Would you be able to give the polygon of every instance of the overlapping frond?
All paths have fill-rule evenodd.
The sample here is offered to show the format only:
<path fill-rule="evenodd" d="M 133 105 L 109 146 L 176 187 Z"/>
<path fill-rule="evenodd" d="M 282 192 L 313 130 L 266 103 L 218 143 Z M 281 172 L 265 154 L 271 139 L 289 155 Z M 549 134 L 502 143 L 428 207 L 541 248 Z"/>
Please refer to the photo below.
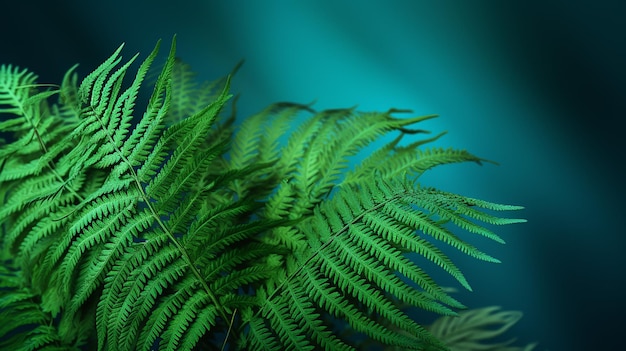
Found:
<path fill-rule="evenodd" d="M 23 280 L 20 272 L 12 261 L 2 261 L 0 268 L 0 317 L 5 322 L 0 325 L 0 349 L 23 350 L 57 350 L 80 351 L 79 343 L 84 342 L 84 336 L 88 335 L 91 327 L 86 323 L 93 322 L 93 318 L 86 315 L 85 324 L 74 326 L 69 333 L 60 331 L 55 325 L 52 316 L 41 309 L 40 302 L 40 295 L 27 287 L 23 286 Z M 29 332 L 19 332 L 25 330 Z"/>
<path fill-rule="evenodd" d="M 236 73 L 241 64 L 240 62 L 228 76 L 212 81 L 200 83 L 196 81 L 197 77 L 197 73 L 193 71 L 190 65 L 177 57 L 171 69 L 170 78 L 171 103 L 166 115 L 165 120 L 166 125 L 173 125 L 195 114 L 217 99 L 227 86 L 229 82 L 230 77 Z"/>
<path fill-rule="evenodd" d="M 306 296 L 298 296 L 318 310 L 325 311 L 333 318 L 333 322 L 322 324 L 317 328 L 327 332 L 333 329 L 336 319 L 342 320 L 369 339 L 406 349 L 443 348 L 434 337 L 404 314 L 399 306 L 411 306 L 445 315 L 455 315 L 454 309 L 464 307 L 449 295 L 424 271 L 414 262 L 408 259 L 407 253 L 414 252 L 431 261 L 452 276 L 462 285 L 471 289 L 462 272 L 438 246 L 436 242 L 443 242 L 479 259 L 496 261 L 452 233 L 440 219 L 450 220 L 462 229 L 487 236 L 494 241 L 500 239 L 476 221 L 503 224 L 520 220 L 493 221 L 478 210 L 466 211 L 471 207 L 505 210 L 517 209 L 518 207 L 497 205 L 486 202 L 476 203 L 472 199 L 427 188 L 416 187 L 407 180 L 387 180 L 379 179 L 342 189 L 316 209 L 313 216 L 298 225 L 311 246 L 298 255 L 292 271 L 267 297 L 263 306 L 255 318 L 264 318 L 282 344 L 297 349 L 320 346 L 316 331 L 307 331 L 308 338 L 298 339 L 289 337 L 294 326 L 305 324 L 305 317 L 281 306 L 282 300 L 301 289 L 310 291 Z M 264 325 L 253 319 L 254 325 Z"/>
<path fill-rule="evenodd" d="M 215 196 L 228 190 L 226 184 L 268 166 L 257 163 L 238 169 L 212 170 L 215 161 L 225 152 L 225 142 L 209 140 L 215 119 L 229 98 L 228 80 L 212 102 L 170 126 L 165 122 L 171 102 L 171 72 L 175 63 L 173 45 L 142 118 L 134 125 L 138 92 L 157 53 L 158 47 L 143 62 L 127 88 L 124 79 L 136 57 L 122 64 L 121 47 L 77 87 L 62 87 L 60 105 L 48 106 L 44 95 L 36 99 L 31 86 L 35 77 L 18 70 L 3 68 L 4 89 L 10 93 L 22 90 L 32 95 L 13 94 L 2 100 L 3 113 L 15 115 L 14 119 L 4 124 L 27 136 L 2 149 L 3 164 L 8 166 L 37 164 L 40 170 L 20 173 L 2 172 L 2 178 L 10 186 L 2 194 L 3 206 L 0 214 L 7 229 L 3 234 L 3 248 L 18 254 L 17 259 L 27 275 L 22 278 L 41 300 L 38 310 L 53 319 L 64 340 L 78 343 L 78 335 L 68 332 L 82 320 L 84 311 L 94 311 L 98 349 L 104 350 L 135 349 L 138 342 L 151 345 L 167 338 L 162 349 L 193 348 L 208 332 L 219 333 L 228 328 L 232 314 L 242 306 L 250 306 L 253 300 L 231 298 L 238 290 L 271 275 L 261 261 L 274 247 L 250 239 L 277 225 L 277 221 L 238 221 L 251 216 L 259 208 L 251 198 Z M 74 123 L 61 138 L 41 127 L 68 120 Z M 26 109 L 36 103 L 58 114 Z M 166 310 L 158 306 L 168 301 L 179 301 Z M 69 72 L 63 84 L 77 83 Z M 35 143 L 25 158 L 26 141 Z M 56 149 L 52 141 L 65 143 L 66 147 Z M 42 162 L 51 172 L 40 172 Z M 165 311 L 168 320 L 158 316 Z M 259 264 L 248 267 L 255 260 Z M 31 137 L 38 132 L 42 137 Z"/>

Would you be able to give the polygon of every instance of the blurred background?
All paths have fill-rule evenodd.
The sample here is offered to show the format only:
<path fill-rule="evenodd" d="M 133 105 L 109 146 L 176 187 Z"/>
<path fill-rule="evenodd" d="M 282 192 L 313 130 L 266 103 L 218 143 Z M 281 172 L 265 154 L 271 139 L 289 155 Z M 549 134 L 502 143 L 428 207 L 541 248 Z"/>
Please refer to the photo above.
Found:
<path fill-rule="evenodd" d="M 391 107 L 412 109 L 415 114 L 440 114 L 420 127 L 436 132 L 449 131 L 437 144 L 467 149 L 479 156 L 499 162 L 501 166 L 451 165 L 424 175 L 422 183 L 490 201 L 523 205 L 527 209 L 514 215 L 528 219 L 528 223 L 497 229 L 508 244 L 502 246 L 480 241 L 475 243 L 504 262 L 498 265 L 458 258 L 474 291 L 460 294 L 459 299 L 471 307 L 494 305 L 525 312 L 523 320 L 509 333 L 523 342 L 539 341 L 538 350 L 615 350 L 623 348 L 626 243 L 624 223 L 624 119 L 626 112 L 626 2 L 617 0 L 573 1 L 544 0 L 516 1 L 323 0 L 311 1 L 131 1 L 6 1 L 1 7 L 0 63 L 10 63 L 31 69 L 40 76 L 40 83 L 59 83 L 66 69 L 80 62 L 79 73 L 83 78 L 125 41 L 125 58 L 139 52 L 146 56 L 160 38 L 166 51 L 173 35 L 178 34 L 178 56 L 192 65 L 202 79 L 210 80 L 228 73 L 241 58 L 247 61 L 234 80 L 233 92 L 241 94 L 238 107 L 241 119 L 276 101 L 315 102 L 316 109 L 358 106 L 359 110 L 386 110 Z"/>

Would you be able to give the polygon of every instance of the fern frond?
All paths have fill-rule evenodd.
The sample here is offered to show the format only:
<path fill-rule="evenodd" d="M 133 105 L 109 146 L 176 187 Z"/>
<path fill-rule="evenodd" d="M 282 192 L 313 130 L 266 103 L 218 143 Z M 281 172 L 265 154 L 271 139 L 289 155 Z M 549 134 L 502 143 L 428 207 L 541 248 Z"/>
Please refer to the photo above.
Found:
<path fill-rule="evenodd" d="M 355 235 L 354 240 L 361 240 L 358 247 L 347 241 L 340 235 L 335 241 L 339 248 L 341 262 L 346 262 L 352 267 L 360 267 L 362 275 L 369 281 L 405 304 L 434 312 L 443 315 L 455 315 L 454 311 L 444 305 L 449 305 L 455 308 L 464 308 L 461 304 L 447 295 L 427 274 L 413 264 L 397 250 L 393 248 L 383 239 L 377 236 L 371 228 L 354 226 L 354 230 L 360 235 Z M 398 275 L 393 273 L 394 271 L 402 274 L 422 288 L 423 291 L 416 290 L 403 282 Z M 376 257 L 376 253 L 382 255 L 382 257 Z M 367 248 L 371 250 L 371 253 L 366 252 Z M 383 266 L 378 262 L 383 261 Z M 440 300 L 442 304 L 436 301 Z"/>
<path fill-rule="evenodd" d="M 497 305 L 460 312 L 456 317 L 443 316 L 436 320 L 428 329 L 436 336 L 452 351 L 494 350 L 503 351 L 531 351 L 535 348 L 536 344 L 532 343 L 524 347 L 518 347 L 510 345 L 516 340 L 514 339 L 502 342 L 495 342 L 485 343 L 492 339 L 497 338 L 507 331 L 521 319 L 522 313 L 515 311 L 502 311 Z"/>
<path fill-rule="evenodd" d="M 31 132 L 35 130 L 28 127 L 36 127 L 41 121 L 43 117 L 47 117 L 42 109 L 42 102 L 50 96 L 57 93 L 54 91 L 36 92 L 36 86 L 37 76 L 26 69 L 22 69 L 9 65 L 0 65 L 0 113 L 17 116 L 18 120 L 23 119 L 19 122 L 12 120 L 4 121 L 1 125 L 3 131 L 26 131 Z M 7 152 L 11 152 L 10 148 Z"/>
<path fill-rule="evenodd" d="M 302 346 L 287 336 L 290 327 L 283 325 L 286 312 L 276 301 L 293 289 L 315 287 L 316 292 L 309 295 L 310 302 L 335 317 L 346 321 L 352 328 L 379 342 L 409 348 L 443 348 L 432 335 L 405 315 L 397 306 L 408 305 L 446 315 L 455 315 L 453 308 L 463 307 L 459 302 L 449 296 L 432 278 L 406 257 L 407 252 L 414 252 L 433 262 L 454 277 L 466 288 L 471 289 L 463 274 L 435 244 L 420 237 L 426 234 L 477 258 L 495 261 L 452 233 L 438 218 L 468 215 L 468 211 L 461 209 L 461 214 L 455 212 L 460 206 L 454 204 L 471 203 L 470 199 L 427 188 L 414 187 L 411 182 L 379 179 L 371 182 L 362 182 L 358 188 L 342 188 L 330 200 L 323 203 L 311 218 L 298 226 L 306 236 L 311 246 L 307 253 L 295 256 L 300 258 L 289 275 L 269 294 L 260 312 L 273 328 L 288 328 L 283 334 L 278 334 L 281 342 Z M 457 224 L 468 231 L 484 235 L 487 231 L 481 226 L 467 220 Z M 422 289 L 417 291 L 407 283 L 407 279 Z M 402 332 L 396 336 L 387 326 Z M 472 219 L 485 219 L 475 212 Z M 300 315 L 293 323 L 302 323 Z M 451 205 L 435 207 L 434 203 Z M 497 241 L 497 236 L 487 236 Z"/>
<path fill-rule="evenodd" d="M 137 342 L 154 343 L 160 337 L 169 339 L 166 349 L 196 342 L 213 326 L 225 323 L 234 306 L 223 306 L 220 301 L 237 289 L 268 277 L 271 273 L 261 265 L 258 269 L 246 269 L 243 263 L 256 261 L 272 250 L 272 246 L 245 241 L 279 222 L 263 221 L 239 225 L 234 223 L 229 231 L 208 223 L 219 218 L 218 224 L 242 214 L 249 216 L 256 207 L 246 206 L 246 199 L 239 200 L 234 207 L 220 207 L 212 216 L 204 205 L 212 191 L 226 180 L 230 183 L 247 172 L 268 167 L 255 164 L 241 170 L 231 169 L 224 173 L 210 174 L 209 168 L 224 149 L 224 143 L 206 143 L 214 120 L 229 97 L 226 88 L 209 106 L 167 128 L 164 119 L 170 104 L 169 75 L 174 62 L 173 45 L 144 117 L 132 131 L 127 132 L 136 92 L 157 51 L 152 53 L 141 66 L 131 87 L 123 91 L 118 83 L 129 65 L 124 63 L 119 69 L 103 68 L 100 75 L 83 84 L 93 84 L 83 91 L 103 95 L 90 101 L 93 105 L 84 110 L 85 117 L 80 133 L 94 136 L 84 141 L 99 145 L 86 165 L 94 168 L 111 167 L 113 171 L 99 190 L 83 201 L 67 237 L 52 250 L 48 262 L 52 268 L 59 262 L 59 275 L 71 294 L 71 311 L 79 309 L 101 283 L 102 289 L 96 313 L 99 348 L 132 348 Z M 173 292 L 173 287 L 184 281 L 191 282 L 188 298 L 198 304 L 185 303 L 173 310 L 158 310 L 157 303 Z M 97 267 L 78 271 L 86 275 L 75 278 L 71 271 L 85 259 L 98 257 Z M 164 325 L 162 319 L 150 317 L 157 311 L 170 311 L 175 322 Z M 210 319 L 199 320 L 194 308 L 200 308 L 197 304 L 213 309 Z M 154 320 L 158 332 L 143 330 L 146 320 Z M 88 285 L 73 291 L 74 280 Z M 241 249 L 228 246 L 244 241 Z M 213 250 L 222 251 L 218 258 Z M 142 222 L 139 226 L 131 225 L 136 221 Z M 106 107 L 99 99 L 107 100 Z"/>
<path fill-rule="evenodd" d="M 136 337 L 145 319 L 152 310 L 158 298 L 165 290 L 185 275 L 187 268 L 182 262 L 178 261 L 176 250 L 172 245 L 160 249 L 147 260 L 137 267 L 127 279 L 120 293 L 124 298 L 114 305 L 109 322 L 109 329 L 114 332 L 107 337 L 111 340 L 116 340 L 117 345 L 120 345 L 122 349 L 131 349 L 135 347 Z"/>
<path fill-rule="evenodd" d="M 197 97 L 199 90 L 195 81 L 197 74 L 191 70 L 190 65 L 177 58 L 174 64 L 170 75 L 171 79 L 171 83 L 172 101 L 174 101 L 170 106 L 168 110 L 166 120 L 169 125 L 173 125 L 194 114 L 209 104 L 214 99 L 208 99 L 205 101 Z M 194 108 L 199 107 L 198 110 Z"/>
<path fill-rule="evenodd" d="M 302 111 L 309 107 L 300 104 L 278 103 L 270 106 L 263 111 L 250 117 L 243 121 L 234 135 L 232 146 L 229 156 L 228 167 L 236 169 L 250 166 L 255 164 L 272 163 L 279 161 L 280 156 L 280 139 L 289 128 L 294 118 Z M 253 188 L 256 193 L 267 194 L 273 191 L 274 179 L 283 179 L 288 171 L 281 164 L 259 173 L 244 182 L 234 182 L 234 190 L 238 196 L 246 196 Z M 254 177 L 259 181 L 253 181 Z"/>
<path fill-rule="evenodd" d="M 24 284 L 15 271 L 8 268 L 12 265 L 8 262 L 3 262 L 0 272 L 0 318 L 6 322 L 11 321 L 11 323 L 1 323 L 0 328 L 0 348 L 21 351 L 58 348 L 64 350 L 80 351 L 81 341 L 73 342 L 73 338 L 66 338 L 61 335 L 50 315 L 42 311 L 37 301 L 38 295 L 27 288 L 19 286 Z"/>
<path fill-rule="evenodd" d="M 48 165 L 51 157 L 40 159 L 41 156 L 49 152 L 48 148 L 70 131 L 73 126 L 51 115 L 50 107 L 46 99 L 59 92 L 55 90 L 37 91 L 39 85 L 35 84 L 37 76 L 27 70 L 16 67 L 1 65 L 0 70 L 0 112 L 6 119 L 0 123 L 0 129 L 4 132 L 12 132 L 14 141 L 3 146 L 0 150 L 0 184 L 4 181 L 22 179 L 39 173 Z M 59 154 L 54 152 L 54 156 Z"/>
<path fill-rule="evenodd" d="M 190 65 L 179 58 L 176 58 L 171 70 L 170 77 L 170 81 L 171 103 L 165 117 L 165 122 L 167 127 L 176 124 L 187 118 L 196 114 L 214 101 L 218 99 L 229 83 L 229 79 L 235 74 L 243 62 L 238 63 L 229 75 L 216 80 L 199 84 L 197 81 L 197 73 L 193 71 Z"/>
<path fill-rule="evenodd" d="M 432 115 L 419 117 L 399 119 L 391 116 L 391 114 L 383 113 L 371 113 L 365 114 L 350 115 L 345 121 L 339 119 L 336 131 L 331 142 L 324 145 L 324 162 L 320 166 L 322 173 L 322 178 L 317 185 L 317 193 L 324 194 L 332 187 L 338 183 L 340 173 L 347 167 L 348 158 L 355 155 L 359 151 L 371 142 L 388 132 L 395 130 L 401 130 L 407 126 L 427 120 L 436 116 Z"/>
<path fill-rule="evenodd" d="M 256 318 L 251 311 L 247 311 L 248 313 L 243 315 L 243 317 L 250 329 L 246 339 L 243 339 L 240 348 L 243 349 L 247 348 L 257 350 L 263 350 L 268 351 L 281 349 L 281 345 L 277 337 L 266 323 L 266 320 L 262 318 Z"/>
<path fill-rule="evenodd" d="M 289 126 L 289 122 L 301 111 L 309 107 L 297 104 L 278 103 L 270 106 L 261 112 L 254 115 L 243 121 L 233 139 L 233 146 L 230 155 L 231 159 L 230 163 L 233 168 L 241 168 L 249 165 L 256 161 L 266 162 L 271 161 L 277 158 L 277 152 L 278 140 L 285 132 Z"/>
<path fill-rule="evenodd" d="M 171 321 L 171 317 L 180 309 L 184 302 L 188 300 L 191 295 L 189 291 L 194 282 L 188 279 L 186 288 L 177 290 L 176 293 L 163 297 L 155 307 L 145 322 L 145 327 L 141 329 L 137 344 L 139 349 L 151 349 L 156 342 L 160 339 L 169 321 Z M 218 317 L 215 314 L 213 318 Z M 213 308 L 213 313 L 216 313 Z"/>

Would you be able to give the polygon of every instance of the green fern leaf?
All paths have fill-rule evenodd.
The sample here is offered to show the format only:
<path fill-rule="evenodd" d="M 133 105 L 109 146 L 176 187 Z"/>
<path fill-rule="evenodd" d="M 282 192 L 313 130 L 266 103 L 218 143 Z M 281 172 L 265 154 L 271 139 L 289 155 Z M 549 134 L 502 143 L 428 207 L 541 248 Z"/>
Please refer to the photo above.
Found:
<path fill-rule="evenodd" d="M 430 331 L 446 344 L 451 351 L 465 351 L 482 350 L 505 351 L 532 351 L 536 345 L 533 343 L 523 347 L 510 346 L 515 341 L 514 339 L 502 342 L 497 342 L 485 343 L 485 342 L 500 336 L 507 331 L 521 319 L 522 313 L 515 311 L 501 311 L 498 305 L 460 312 L 458 316 L 452 317 L 445 316 L 438 319 L 428 327 Z"/>
<path fill-rule="evenodd" d="M 310 243 L 310 253 L 301 259 L 289 276 L 268 296 L 261 311 L 284 344 L 299 347 L 306 346 L 291 335 L 292 326 L 303 321 L 296 320 L 286 325 L 288 312 L 275 301 L 292 289 L 315 287 L 316 293 L 309 295 L 310 301 L 335 317 L 344 320 L 354 329 L 372 339 L 386 344 L 410 348 L 442 348 L 435 338 L 422 327 L 410 319 L 397 307 L 399 302 L 450 316 L 455 313 L 446 304 L 456 309 L 463 306 L 450 297 L 425 273 L 405 256 L 405 252 L 415 252 L 436 264 L 456 278 L 466 288 L 471 289 L 463 274 L 435 244 L 420 237 L 420 232 L 451 245 L 476 258 L 495 261 L 453 234 L 438 221 L 437 217 L 457 215 L 455 203 L 470 203 L 469 199 L 428 188 L 415 187 L 408 181 L 381 181 L 362 183 L 359 188 L 343 188 L 329 201 L 323 203 L 310 219 L 299 225 Z M 486 229 L 468 220 L 464 222 L 457 221 L 461 228 L 480 234 L 485 234 Z M 398 272 L 422 288 L 422 292 L 416 291 L 397 276 Z M 448 207 L 435 207 L 434 203 L 453 204 Z M 397 336 L 386 325 L 392 325 L 394 330 L 402 330 Z M 484 217 L 473 215 L 477 220 Z M 489 236 L 497 241 L 497 237 Z"/>

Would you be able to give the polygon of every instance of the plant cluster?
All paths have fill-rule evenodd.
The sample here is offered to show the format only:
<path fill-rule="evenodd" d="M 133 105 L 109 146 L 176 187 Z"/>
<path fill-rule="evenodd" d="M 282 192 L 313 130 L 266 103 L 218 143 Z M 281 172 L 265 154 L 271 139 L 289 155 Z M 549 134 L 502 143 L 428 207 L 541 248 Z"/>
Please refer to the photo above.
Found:
<path fill-rule="evenodd" d="M 368 343 L 404 350 L 461 350 L 502 333 L 520 318 L 518 314 L 489 309 L 463 312 L 453 319 L 464 306 L 411 257 L 418 255 L 452 276 L 462 286 L 470 290 L 466 277 L 445 252 L 443 245 L 483 261 L 499 262 L 459 236 L 457 230 L 503 242 L 488 226 L 524 222 L 497 216 L 494 211 L 519 210 L 520 206 L 502 205 L 454 194 L 418 184 L 419 176 L 433 167 L 449 163 L 485 161 L 463 150 L 426 147 L 443 134 L 403 144 L 403 138 L 425 132 L 412 126 L 435 116 L 398 118 L 399 110 L 365 113 L 350 108 L 315 112 L 309 105 L 278 103 L 236 124 L 233 106 L 228 113 L 230 76 L 209 84 L 196 84 L 190 67 L 175 58 L 175 40 L 141 115 L 138 111 L 138 93 L 148 80 L 159 46 L 142 62 L 133 78 L 128 73 L 137 56 L 123 63 L 119 50 L 79 83 L 74 67 L 67 72 L 60 87 L 40 85 L 32 72 L 9 65 L 0 66 L 0 162 L 0 260 L 0 348 L 18 350 L 354 350 Z M 397 136 L 349 169 L 348 164 L 366 146 L 388 133 Z M 410 317 L 407 309 L 432 312 L 443 317 L 430 327 Z M 506 343 L 492 344 L 490 350 L 518 350 Z M 494 323 L 501 326 L 496 332 L 484 327 Z"/>

